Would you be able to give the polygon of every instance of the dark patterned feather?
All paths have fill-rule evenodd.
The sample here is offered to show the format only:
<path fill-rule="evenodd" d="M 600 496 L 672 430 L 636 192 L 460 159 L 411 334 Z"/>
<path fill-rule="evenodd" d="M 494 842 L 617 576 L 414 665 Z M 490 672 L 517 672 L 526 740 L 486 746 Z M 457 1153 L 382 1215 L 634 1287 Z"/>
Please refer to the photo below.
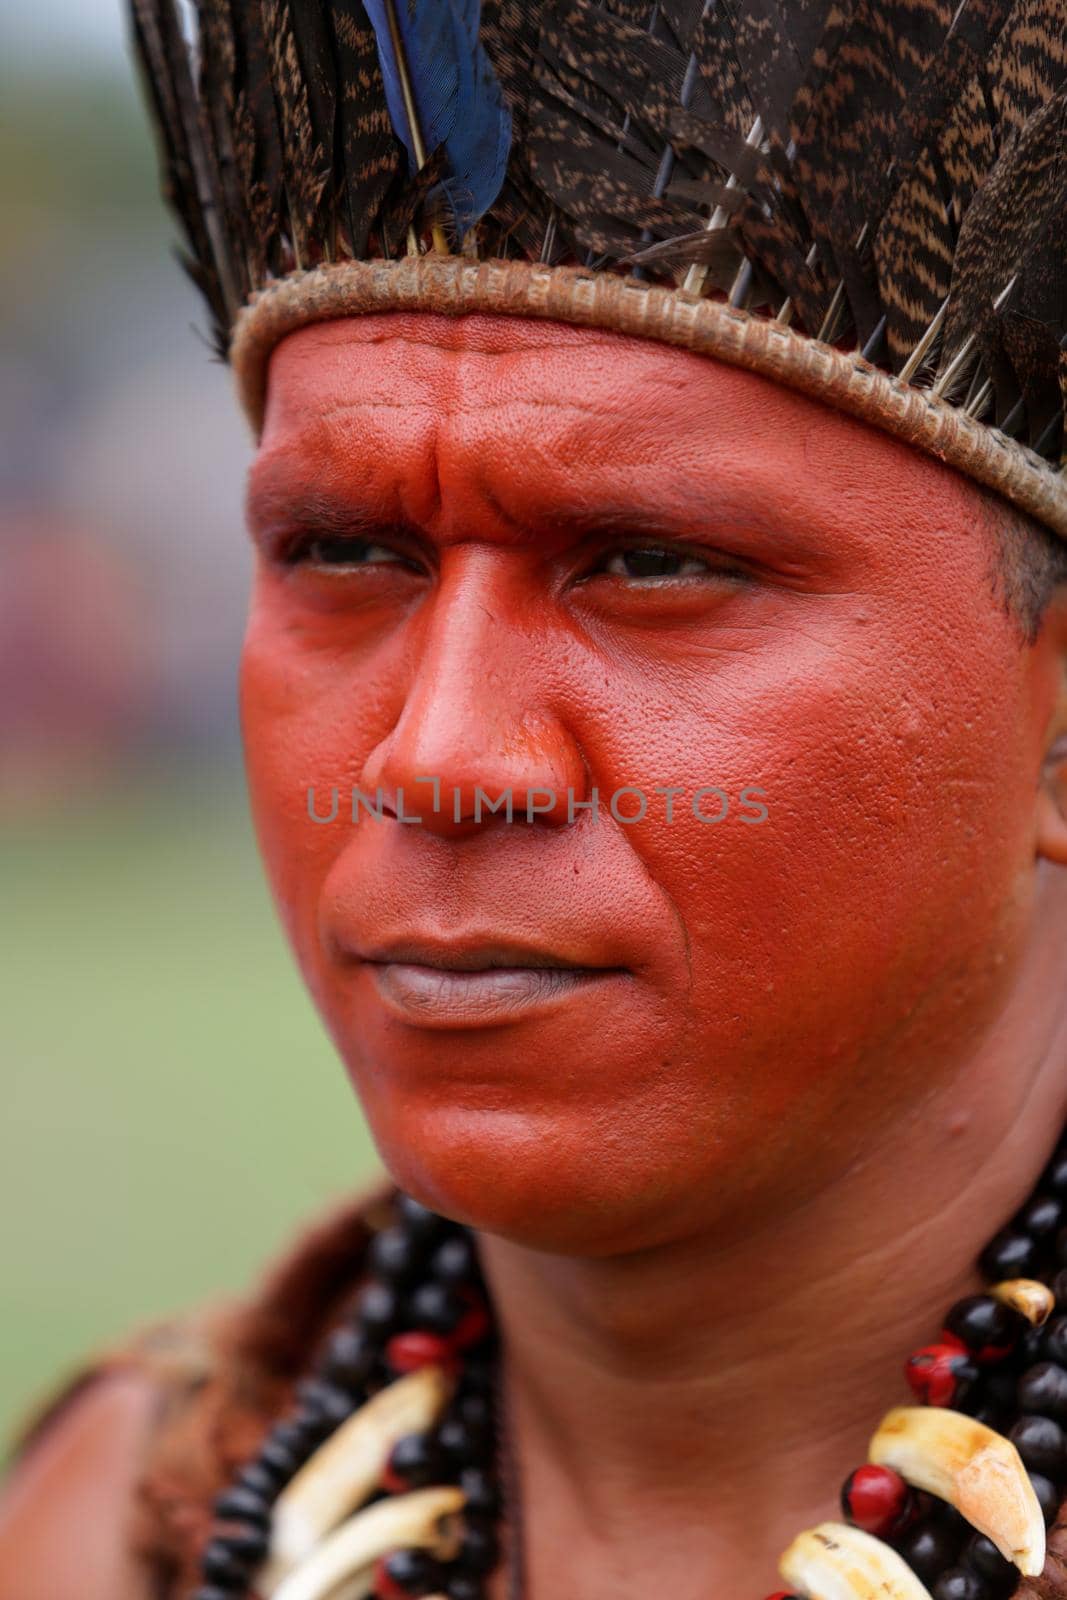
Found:
<path fill-rule="evenodd" d="M 201 29 L 195 71 L 174 0 L 132 0 L 136 41 L 159 129 L 166 190 L 181 219 L 194 270 L 224 340 L 240 303 L 270 276 L 321 260 L 463 244 L 463 250 L 626 271 L 697 294 L 710 292 L 860 351 L 1004 426 L 1058 461 L 1063 445 L 1067 270 L 1067 0 L 480 0 L 196 0 Z M 415 163 L 397 94 L 405 68 L 385 41 L 391 14 L 413 73 L 432 142 Z M 507 146 L 479 139 L 479 104 L 493 108 L 493 95 L 510 131 Z M 478 159 L 455 157 L 465 140 Z"/>
<path fill-rule="evenodd" d="M 1011 143 L 1007 154 L 994 168 L 980 188 L 961 226 L 955 257 L 944 348 L 946 363 L 955 357 L 967 340 L 986 328 L 995 316 L 993 307 L 996 297 L 1025 265 L 1067 202 L 1067 85 L 1031 116 Z"/>
<path fill-rule="evenodd" d="M 319 226 L 321 205 L 329 183 L 332 137 L 329 152 L 324 147 L 313 120 L 310 96 L 293 26 L 291 6 L 301 0 L 263 0 L 261 9 L 270 76 L 281 124 L 284 184 L 292 247 L 296 266 L 307 266 L 323 255 L 327 237 Z"/>
<path fill-rule="evenodd" d="M 207 135 L 206 122 L 194 80 L 191 63 L 174 0 L 133 0 L 132 14 L 134 38 L 149 89 L 161 143 L 164 191 L 182 222 L 190 250 L 190 262 L 197 263 L 197 283 L 213 311 L 216 344 L 225 349 L 230 324 L 243 297 L 235 279 L 232 244 L 225 236 L 226 218 L 222 185 Z"/>
<path fill-rule="evenodd" d="M 393 132 L 386 104 L 374 33 L 360 0 L 333 0 L 330 8 L 337 53 L 339 98 L 339 166 L 342 176 L 342 210 L 347 222 L 350 253 L 357 258 L 366 254 L 370 235 L 383 200 L 401 170 L 402 149 Z"/>

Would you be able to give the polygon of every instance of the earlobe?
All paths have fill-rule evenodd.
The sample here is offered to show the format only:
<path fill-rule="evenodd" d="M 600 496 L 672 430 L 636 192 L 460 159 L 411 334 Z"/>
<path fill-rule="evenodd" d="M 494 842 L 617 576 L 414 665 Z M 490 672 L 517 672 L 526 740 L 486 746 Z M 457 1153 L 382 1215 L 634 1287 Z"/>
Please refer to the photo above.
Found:
<path fill-rule="evenodd" d="M 1063 733 L 1053 742 L 1043 764 L 1038 802 L 1037 823 L 1037 848 L 1040 855 L 1060 865 L 1067 866 L 1067 733 Z"/>
<path fill-rule="evenodd" d="M 1067 866 L 1067 585 L 1060 584 L 1050 599 L 1042 619 L 1035 657 L 1041 657 L 1041 673 L 1046 682 L 1044 749 L 1038 782 L 1035 813 L 1035 849 L 1037 856 L 1061 866 Z"/>

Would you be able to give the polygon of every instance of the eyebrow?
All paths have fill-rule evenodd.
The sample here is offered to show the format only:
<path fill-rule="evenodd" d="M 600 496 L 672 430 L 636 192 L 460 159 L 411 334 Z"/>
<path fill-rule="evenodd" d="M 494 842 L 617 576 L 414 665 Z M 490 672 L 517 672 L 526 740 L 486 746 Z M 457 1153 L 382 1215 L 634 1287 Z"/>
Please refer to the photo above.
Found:
<path fill-rule="evenodd" d="M 245 501 L 245 517 L 250 533 L 259 540 L 286 529 L 299 530 L 321 535 L 358 537 L 379 534 L 386 530 L 417 534 L 425 532 L 407 519 L 378 512 L 371 506 L 353 503 L 316 488 L 256 482 L 251 479 Z"/>
<path fill-rule="evenodd" d="M 565 498 L 550 500 L 539 510 L 534 521 L 520 522 L 492 495 L 496 512 L 507 525 L 516 544 L 541 538 L 578 539 L 609 531 L 624 536 L 674 541 L 698 535 L 714 546 L 716 523 L 738 530 L 747 524 L 763 540 L 769 536 L 784 556 L 793 542 L 777 510 L 760 503 L 760 498 L 732 491 L 709 504 L 705 492 L 695 499 L 684 517 L 664 513 L 654 506 L 612 499 L 570 502 Z M 251 476 L 245 503 L 246 524 L 253 539 L 264 546 L 285 533 L 303 533 L 315 537 L 379 538 L 390 533 L 422 541 L 433 538 L 424 525 L 381 504 L 351 500 L 310 483 L 265 473 L 258 482 Z"/>

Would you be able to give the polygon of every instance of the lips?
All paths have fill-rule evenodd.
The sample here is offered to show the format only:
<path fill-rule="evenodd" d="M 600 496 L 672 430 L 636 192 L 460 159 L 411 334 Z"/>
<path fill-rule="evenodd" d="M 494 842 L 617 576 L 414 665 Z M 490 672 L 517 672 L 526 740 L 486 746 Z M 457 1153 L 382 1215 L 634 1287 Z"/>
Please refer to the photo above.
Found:
<path fill-rule="evenodd" d="M 526 941 L 484 936 L 473 933 L 446 941 L 432 938 L 412 938 L 382 941 L 353 947 L 350 953 L 360 960 L 378 964 L 400 963 L 450 972 L 470 973 L 506 968 L 577 970 L 603 969 L 603 964 L 562 951 L 536 947 Z"/>
<path fill-rule="evenodd" d="M 592 984 L 625 975 L 627 969 L 580 959 L 577 954 L 510 939 L 473 935 L 449 939 L 409 938 L 376 942 L 349 952 L 368 975 L 379 999 L 396 1017 L 417 1025 L 442 1028 L 488 1026 L 518 1020 L 532 1010 L 558 1006 Z"/>

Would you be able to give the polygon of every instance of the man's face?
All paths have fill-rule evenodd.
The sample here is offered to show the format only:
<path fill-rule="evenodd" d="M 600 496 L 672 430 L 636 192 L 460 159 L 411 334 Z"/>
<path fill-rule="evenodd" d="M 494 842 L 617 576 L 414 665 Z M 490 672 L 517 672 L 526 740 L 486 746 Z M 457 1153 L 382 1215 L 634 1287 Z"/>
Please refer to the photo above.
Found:
<path fill-rule="evenodd" d="M 993 595 L 973 489 L 907 447 L 759 378 L 674 349 L 606 333 L 502 318 L 403 315 L 325 323 L 289 336 L 272 355 L 267 423 L 250 485 L 250 522 L 260 552 L 243 668 L 243 720 L 255 817 L 274 890 L 303 973 L 351 1074 L 386 1164 L 407 1188 L 442 1211 L 535 1245 L 600 1253 L 649 1245 L 699 1224 L 740 1229 L 834 1177 L 883 1124 L 955 1071 L 1002 999 L 1028 923 L 1034 866 L 1034 795 L 1050 709 L 1048 683 Z M 514 820 L 488 807 L 509 792 Z"/>

